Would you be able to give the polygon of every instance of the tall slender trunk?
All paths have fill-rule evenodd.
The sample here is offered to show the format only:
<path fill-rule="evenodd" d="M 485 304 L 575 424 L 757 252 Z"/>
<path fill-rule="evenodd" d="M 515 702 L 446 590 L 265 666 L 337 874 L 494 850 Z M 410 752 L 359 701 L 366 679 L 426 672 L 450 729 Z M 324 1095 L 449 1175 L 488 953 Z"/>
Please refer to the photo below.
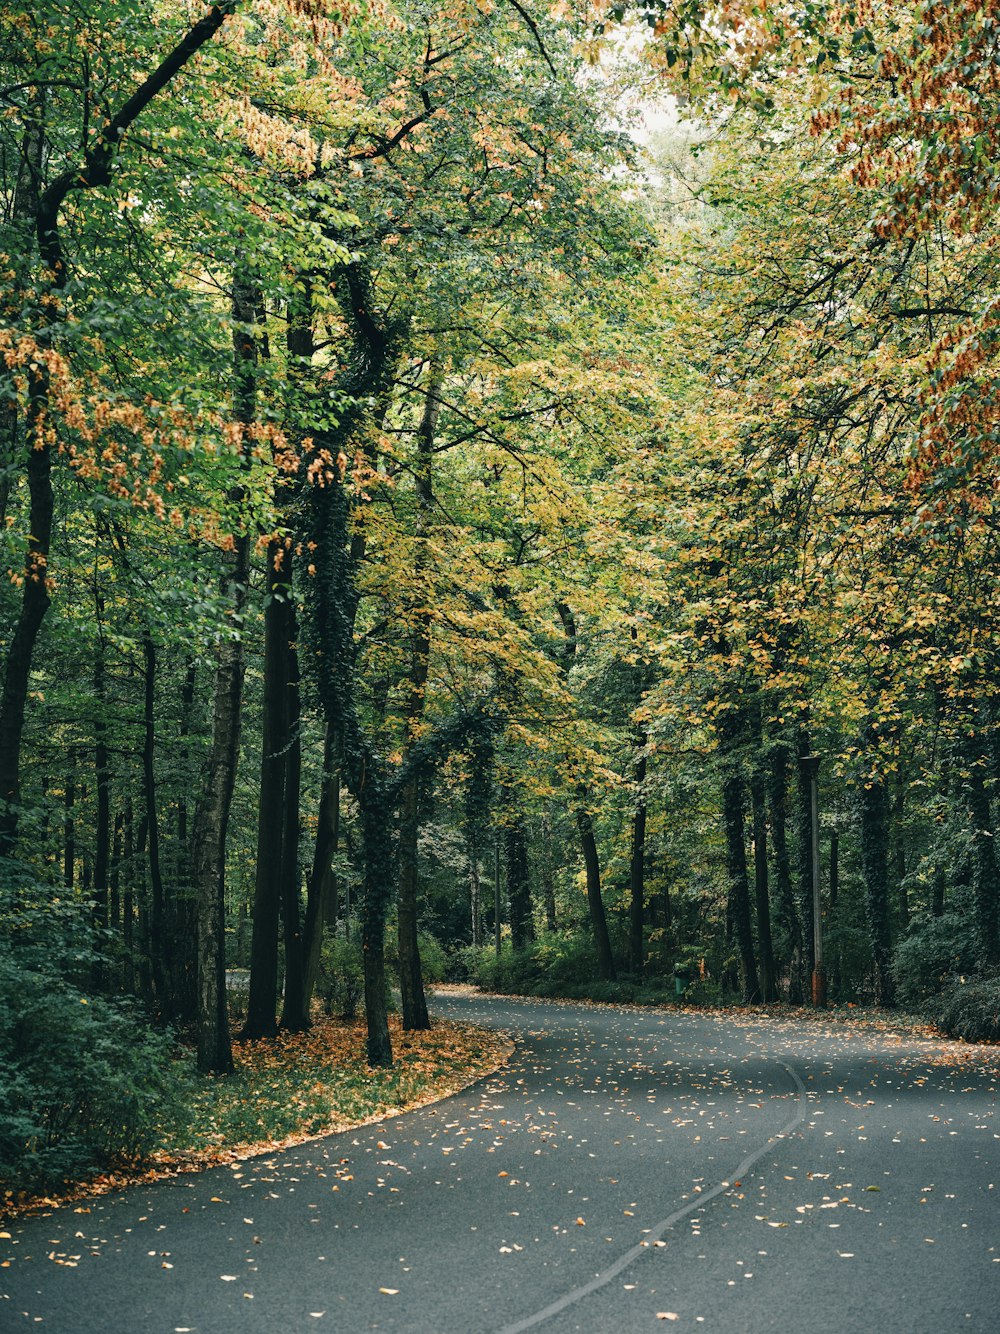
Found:
<path fill-rule="evenodd" d="M 94 691 L 96 706 L 94 721 L 94 752 L 96 799 L 95 845 L 93 881 L 94 919 L 99 931 L 104 932 L 109 924 L 109 868 L 111 849 L 110 766 L 107 739 L 104 646 L 99 643 L 94 665 Z M 94 971 L 93 981 L 97 989 L 104 985 L 103 944 Z"/>
<path fill-rule="evenodd" d="M 874 967 L 875 1003 L 890 1008 L 895 1002 L 895 989 L 891 966 L 890 888 L 888 858 L 889 844 L 889 803 L 885 780 L 878 767 L 874 729 L 868 728 L 862 740 L 861 754 L 869 760 L 859 778 L 857 789 L 862 874 L 865 888 L 866 914 Z"/>
<path fill-rule="evenodd" d="M 754 850 L 754 899 L 756 911 L 758 947 L 760 959 L 760 984 L 763 1001 L 770 1003 L 777 999 L 771 927 L 767 842 L 767 815 L 765 775 L 760 765 L 755 764 L 751 779 L 751 801 Z"/>
<path fill-rule="evenodd" d="M 973 724 L 968 727 L 963 746 L 965 798 L 972 838 L 971 868 L 977 953 L 980 966 L 989 970 L 1000 963 L 1000 871 L 995 850 L 995 835 L 989 794 L 986 785 L 989 761 L 989 751 L 985 729 L 984 711 L 982 706 L 973 714 Z"/>
<path fill-rule="evenodd" d="M 587 900 L 597 955 L 599 975 L 605 980 L 616 980 L 616 973 L 601 889 L 601 871 L 592 818 L 589 812 L 581 806 L 576 810 L 576 821 L 584 859 Z"/>
<path fill-rule="evenodd" d="M 3 667 L 3 684 L 0 693 L 0 860 L 14 855 L 19 817 L 21 752 L 31 666 L 41 626 L 49 605 L 48 566 L 54 511 L 54 500 L 51 477 L 52 452 L 47 433 L 48 376 L 41 360 L 28 367 L 28 399 L 24 427 L 29 504 L 28 531 L 25 546 L 21 603 Z M 25 286 L 39 210 L 45 142 L 45 90 L 41 87 L 32 91 L 9 219 L 15 234 L 14 261 L 24 256 L 15 288 Z M 6 399 L 0 407 L 0 522 L 6 523 L 10 492 L 7 470 L 18 456 L 20 407 L 15 399 Z"/>
<path fill-rule="evenodd" d="M 76 844 L 75 837 L 75 818 L 74 814 L 76 794 L 75 771 L 75 757 L 71 751 L 68 757 L 72 766 L 65 780 L 64 797 L 63 834 L 63 886 L 68 892 L 72 892 L 75 882 Z"/>
<path fill-rule="evenodd" d="M 553 859 L 553 844 L 551 820 L 548 814 L 542 817 L 541 827 L 542 835 L 541 875 L 543 903 L 545 914 L 546 930 L 551 933 L 557 929 L 556 901 L 555 896 L 555 871 Z"/>
<path fill-rule="evenodd" d="M 285 819 L 284 797 L 287 762 L 289 696 L 287 599 L 291 596 L 282 567 L 286 552 L 282 539 L 274 539 L 268 544 L 264 644 L 263 713 L 255 887 L 253 904 L 250 973 L 247 1016 L 240 1036 L 246 1040 L 273 1036 L 277 1033 L 278 943 L 282 882 L 282 850 Z"/>
<path fill-rule="evenodd" d="M 417 454 L 414 471 L 415 493 L 415 537 L 413 574 L 418 606 L 411 607 L 410 680 L 405 719 L 410 745 L 423 716 L 429 668 L 432 623 L 429 608 L 432 594 L 428 584 L 429 565 L 427 546 L 431 530 L 433 503 L 433 456 L 443 374 L 432 361 L 422 416 L 416 435 Z M 427 1030 L 430 1026 L 423 982 L 418 933 L 418 840 L 420 824 L 421 778 L 416 772 L 404 790 L 401 807 L 397 909 L 399 973 L 404 1030 Z"/>
<path fill-rule="evenodd" d="M 250 543 L 245 531 L 236 531 L 232 550 L 223 557 L 222 591 L 229 604 L 229 620 L 216 650 L 210 750 L 194 814 L 191 864 L 197 904 L 197 1060 L 200 1071 L 226 1074 L 233 1070 L 225 971 L 225 873 L 227 832 L 238 763 L 244 663 L 241 623 L 247 595 Z M 233 282 L 233 418 L 246 429 L 256 416 L 257 343 L 255 329 L 258 290 L 239 272 Z M 238 506 L 243 499 L 242 488 L 233 488 L 229 499 Z M 249 446 L 244 432 L 244 459 Z"/>
<path fill-rule="evenodd" d="M 289 602 L 287 630 L 290 636 L 287 648 L 288 693 L 287 708 L 288 731 L 285 750 L 284 810 L 281 865 L 281 899 L 285 957 L 285 978 L 280 1028 L 300 1033 L 310 1027 L 309 1009 L 305 1001 L 305 972 L 304 941 L 300 897 L 301 875 L 300 850 L 300 815 L 301 749 L 298 657 L 295 644 L 296 626 L 294 603 Z"/>
<path fill-rule="evenodd" d="M 778 924 L 786 942 L 788 974 L 788 1000 L 794 1004 L 802 1004 L 804 997 L 802 970 L 802 934 L 800 920 L 795 898 L 788 844 L 788 799 L 789 753 L 785 744 L 778 744 L 772 750 L 770 781 L 770 802 L 772 845 L 774 850 L 775 894 Z"/>
<path fill-rule="evenodd" d="M 165 927 L 165 899 L 160 852 L 155 765 L 155 714 L 154 710 L 157 661 L 155 644 L 148 630 L 143 639 L 144 667 L 144 699 L 143 790 L 151 897 L 150 928 L 150 959 L 156 999 L 165 1018 L 173 1018 L 173 1000 L 170 990 L 170 943 Z"/>
<path fill-rule="evenodd" d="M 134 943 L 136 854 L 134 835 L 134 819 L 132 803 L 130 799 L 126 805 L 123 820 L 123 852 L 125 876 L 122 906 L 122 936 L 124 957 L 123 974 L 123 986 L 128 993 L 135 993 L 135 966 Z"/>
<path fill-rule="evenodd" d="M 630 901 L 629 924 L 630 969 L 634 974 L 641 975 L 644 967 L 643 932 L 645 892 L 645 843 L 647 808 L 644 786 L 646 777 L 647 762 L 644 749 L 647 742 L 645 733 L 641 732 L 636 736 L 640 751 L 635 763 L 633 776 L 636 794 L 635 805 L 633 813 L 630 864 Z"/>
<path fill-rule="evenodd" d="M 29 399 L 27 424 L 29 512 L 20 609 L 8 649 L 0 701 L 0 859 L 12 856 L 16 847 L 21 791 L 21 754 L 31 668 L 41 626 L 50 603 L 48 563 L 53 525 L 54 499 L 51 475 L 52 449 L 48 436 L 49 424 L 47 420 L 48 378 L 43 363 L 35 363 L 29 370 Z"/>
<path fill-rule="evenodd" d="M 804 729 L 798 732 L 796 752 L 796 869 L 798 884 L 798 898 L 799 918 L 802 924 L 803 966 L 807 977 L 813 973 L 815 965 L 815 948 L 811 924 L 813 920 L 813 847 L 810 762 L 808 758 L 812 753 L 811 737 Z"/>
<path fill-rule="evenodd" d="M 387 1012 L 387 986 L 385 968 L 386 877 L 392 873 L 390 809 L 379 787 L 373 784 L 359 799 L 365 848 L 365 883 L 361 909 L 362 947 L 364 962 L 364 988 L 367 1032 L 366 1053 L 368 1064 L 373 1067 L 391 1067 L 393 1059 Z"/>
<path fill-rule="evenodd" d="M 340 771 L 339 740 L 328 725 L 324 737 L 323 769 L 312 870 L 309 877 L 304 932 L 305 975 L 303 981 L 304 1004 L 308 1012 L 318 973 L 325 930 L 335 928 L 338 912 L 338 883 L 334 863 L 339 841 L 340 811 Z"/>
<path fill-rule="evenodd" d="M 744 782 L 733 764 L 726 775 L 723 785 L 723 810 L 727 851 L 727 867 L 729 883 L 729 911 L 740 957 L 744 1004 L 751 1004 L 760 999 L 760 986 L 754 953 L 745 837 Z"/>

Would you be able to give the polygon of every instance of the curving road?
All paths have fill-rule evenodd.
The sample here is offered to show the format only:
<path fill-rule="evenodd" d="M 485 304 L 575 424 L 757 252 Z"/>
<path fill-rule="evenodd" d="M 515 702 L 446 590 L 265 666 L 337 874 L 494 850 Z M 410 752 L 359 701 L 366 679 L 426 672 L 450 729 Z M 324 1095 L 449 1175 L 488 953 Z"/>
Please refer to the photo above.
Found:
<path fill-rule="evenodd" d="M 995 1106 L 1000 1050 L 958 1047 L 838 1025 L 448 995 L 436 999 L 438 1012 L 511 1030 L 519 1049 L 506 1071 L 437 1106 L 243 1163 L 124 1192 L 9 1226 L 0 1254 L 0 1332 L 34 1327 L 65 1334 L 286 1334 L 381 1330 L 423 1334 L 557 1334 L 668 1329 L 723 1334 L 781 1331 L 898 1334 L 996 1334 L 1000 1327 L 1000 1125 Z"/>

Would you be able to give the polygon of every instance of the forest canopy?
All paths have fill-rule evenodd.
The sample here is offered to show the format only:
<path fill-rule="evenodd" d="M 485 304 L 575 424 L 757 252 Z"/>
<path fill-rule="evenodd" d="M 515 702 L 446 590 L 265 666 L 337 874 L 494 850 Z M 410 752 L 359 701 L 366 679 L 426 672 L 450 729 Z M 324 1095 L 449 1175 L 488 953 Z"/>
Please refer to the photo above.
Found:
<path fill-rule="evenodd" d="M 43 0 L 0 17 L 0 985 L 101 1000 L 110 1033 L 134 1004 L 154 1067 L 165 1027 L 195 1042 L 202 1071 L 233 1069 L 227 975 L 249 970 L 239 1032 L 249 1040 L 310 1027 L 313 1004 L 363 989 L 369 1062 L 393 1063 L 387 1013 L 398 985 L 404 1029 L 428 1026 L 425 975 L 550 994 L 748 1004 L 861 1002 L 964 1015 L 961 988 L 1000 989 L 1000 883 L 993 833 L 999 760 L 996 519 L 1000 313 L 1000 8 L 995 4 L 654 0 L 636 5 L 228 0 L 210 7 L 170 0 Z M 0 1038 L 14 1112 L 28 1116 L 33 1095 L 13 1017 Z"/>

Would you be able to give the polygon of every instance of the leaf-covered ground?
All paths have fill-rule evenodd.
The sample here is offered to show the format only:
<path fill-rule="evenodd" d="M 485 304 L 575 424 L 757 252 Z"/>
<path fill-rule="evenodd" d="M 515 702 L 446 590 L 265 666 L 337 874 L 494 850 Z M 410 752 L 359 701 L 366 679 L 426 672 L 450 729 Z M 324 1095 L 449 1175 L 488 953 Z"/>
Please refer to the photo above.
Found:
<path fill-rule="evenodd" d="M 183 1171 L 190 1171 L 282 1147 L 386 1117 L 444 1098 L 499 1068 L 512 1053 L 513 1043 L 505 1034 L 439 1019 L 429 1032 L 403 1033 L 398 1016 L 389 1016 L 395 1060 L 392 1068 L 371 1070 L 366 1063 L 364 1020 L 318 1019 L 308 1033 L 279 1035 L 275 1040 L 233 1043 L 237 1072 L 229 1078 L 198 1078 L 192 1088 L 190 1121 L 168 1138 L 150 1162 L 99 1176 L 52 1196 L 0 1200 L 0 1214 L 35 1210 Z"/>

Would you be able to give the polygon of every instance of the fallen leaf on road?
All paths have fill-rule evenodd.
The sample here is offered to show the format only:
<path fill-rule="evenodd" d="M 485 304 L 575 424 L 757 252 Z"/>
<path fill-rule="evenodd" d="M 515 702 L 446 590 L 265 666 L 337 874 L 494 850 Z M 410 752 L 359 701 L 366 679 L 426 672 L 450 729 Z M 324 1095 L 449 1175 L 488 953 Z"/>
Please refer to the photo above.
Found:
<path fill-rule="evenodd" d="M 385 1287 L 380 1287 L 379 1292 L 386 1295 L 398 1295 L 399 1290 L 391 1288 Z"/>
<path fill-rule="evenodd" d="M 673 1312 L 657 1312 L 657 1319 L 675 1321 L 679 1319 L 678 1314 Z"/>

